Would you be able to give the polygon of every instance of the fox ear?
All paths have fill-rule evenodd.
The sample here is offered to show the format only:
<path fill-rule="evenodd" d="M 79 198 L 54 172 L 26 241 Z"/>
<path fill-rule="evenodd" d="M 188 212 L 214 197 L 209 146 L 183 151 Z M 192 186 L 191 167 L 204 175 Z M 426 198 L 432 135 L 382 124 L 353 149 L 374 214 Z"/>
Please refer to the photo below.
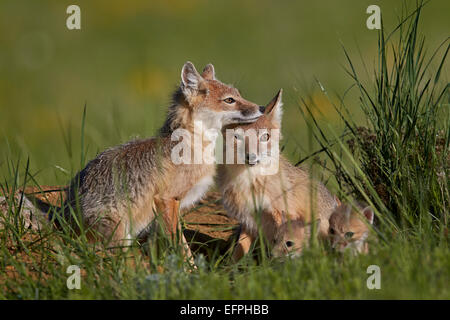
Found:
<path fill-rule="evenodd" d="M 373 224 L 374 217 L 374 213 L 373 209 L 369 206 L 367 206 L 367 207 L 363 209 L 363 214 L 366 218 L 370 224 Z"/>
<path fill-rule="evenodd" d="M 181 88 L 185 96 L 188 100 L 191 96 L 195 95 L 198 90 L 199 90 L 204 79 L 202 77 L 197 71 L 192 63 L 189 61 L 184 64 L 181 73 Z"/>
<path fill-rule="evenodd" d="M 214 66 L 211 64 L 207 64 L 203 70 L 201 75 L 202 75 L 203 78 L 209 80 L 215 80 L 215 73 Z"/>
<path fill-rule="evenodd" d="M 279 125 L 281 125 L 282 111 L 282 89 L 280 89 L 276 96 L 273 98 L 265 108 L 264 114 L 269 117 L 272 121 L 274 121 Z"/>

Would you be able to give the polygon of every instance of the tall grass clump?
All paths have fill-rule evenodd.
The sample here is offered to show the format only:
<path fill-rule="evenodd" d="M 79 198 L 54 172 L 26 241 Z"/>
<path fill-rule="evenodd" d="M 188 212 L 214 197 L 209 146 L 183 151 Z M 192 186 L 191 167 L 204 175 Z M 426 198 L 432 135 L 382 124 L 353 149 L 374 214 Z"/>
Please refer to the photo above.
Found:
<path fill-rule="evenodd" d="M 441 78 L 450 45 L 448 38 L 429 56 L 425 46 L 425 37 L 419 34 L 420 18 L 424 3 L 419 3 L 413 12 L 408 15 L 406 7 L 398 25 L 392 32 L 387 33 L 383 25 L 378 34 L 378 55 L 370 82 L 363 81 L 348 51 L 343 48 L 348 65 L 346 71 L 354 81 L 353 88 L 359 92 L 359 107 L 365 116 L 365 123 L 359 125 L 353 121 L 349 111 L 346 107 L 335 107 L 344 123 L 344 139 L 341 139 L 339 151 L 334 151 L 329 146 L 337 140 L 328 138 L 316 120 L 310 121 L 314 134 L 333 164 L 332 170 L 341 188 L 346 192 L 374 204 L 382 214 L 378 216 L 401 229 L 414 228 L 417 232 L 425 228 L 435 234 L 447 233 L 448 224 L 450 155 L 449 150 L 449 84 Z M 310 107 L 306 105 L 306 114 L 310 120 L 312 115 Z"/>

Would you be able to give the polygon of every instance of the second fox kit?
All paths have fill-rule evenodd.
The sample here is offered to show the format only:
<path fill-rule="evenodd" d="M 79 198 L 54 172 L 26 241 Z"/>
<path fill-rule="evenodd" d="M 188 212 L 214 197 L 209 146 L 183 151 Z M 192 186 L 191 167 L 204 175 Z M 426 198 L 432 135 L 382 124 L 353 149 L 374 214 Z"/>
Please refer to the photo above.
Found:
<path fill-rule="evenodd" d="M 342 204 L 335 209 L 329 220 L 329 237 L 333 248 L 341 252 L 348 250 L 355 254 L 358 253 L 368 253 L 369 250 L 367 241 L 370 231 L 368 225 L 373 225 L 374 213 L 371 207 L 356 203 L 356 210 L 349 204 Z"/>
<path fill-rule="evenodd" d="M 263 141 L 268 144 L 267 152 L 250 153 L 246 148 L 246 164 L 225 164 L 219 165 L 217 179 L 218 184 L 223 196 L 223 203 L 229 215 L 239 221 L 241 225 L 241 234 L 233 255 L 234 260 L 240 259 L 249 249 L 258 234 L 258 224 L 260 223 L 264 236 L 271 242 L 273 242 L 284 221 L 295 223 L 310 223 L 313 211 L 320 220 L 319 236 L 326 238 L 328 231 L 328 220 L 333 210 L 337 206 L 337 202 L 324 185 L 316 181 L 312 181 L 308 172 L 292 165 L 275 150 L 271 150 L 272 144 L 278 142 L 271 140 L 271 129 L 281 129 L 282 104 L 281 100 L 282 90 L 276 96 L 266 107 L 264 115 L 252 124 L 237 126 L 245 132 L 250 129 L 254 129 L 257 133 L 258 145 Z M 260 174 L 264 161 L 279 158 L 279 170 L 271 174 Z M 228 139 L 234 139 L 237 146 L 248 141 L 238 135 L 230 137 L 225 133 L 225 144 L 229 143 Z M 311 195 L 315 195 L 312 202 Z"/>
<path fill-rule="evenodd" d="M 183 129 L 193 135 L 199 135 L 202 142 L 203 132 L 194 132 L 194 122 L 200 122 L 204 130 L 216 129 L 221 130 L 223 126 L 240 122 L 251 123 L 261 116 L 260 106 L 244 99 L 236 88 L 224 84 L 215 78 L 214 67 L 209 63 L 200 75 L 192 63 L 188 62 L 182 67 L 180 87 L 174 94 L 167 118 L 158 137 L 132 141 L 105 151 L 92 160 L 73 180 L 68 192 L 65 219 L 71 219 L 68 208 L 79 208 L 82 224 L 94 231 L 87 236 L 95 238 L 95 234 L 111 239 L 116 242 L 128 241 L 145 233 L 151 224 L 155 222 L 155 208 L 162 212 L 162 217 L 170 234 L 175 232 L 178 220 L 178 204 L 182 208 L 189 207 L 202 197 L 213 182 L 215 171 L 215 164 L 174 164 L 171 157 L 172 148 L 177 142 L 172 142 L 171 135 L 177 129 Z M 209 144 L 209 140 L 207 144 L 202 144 L 202 149 Z"/>

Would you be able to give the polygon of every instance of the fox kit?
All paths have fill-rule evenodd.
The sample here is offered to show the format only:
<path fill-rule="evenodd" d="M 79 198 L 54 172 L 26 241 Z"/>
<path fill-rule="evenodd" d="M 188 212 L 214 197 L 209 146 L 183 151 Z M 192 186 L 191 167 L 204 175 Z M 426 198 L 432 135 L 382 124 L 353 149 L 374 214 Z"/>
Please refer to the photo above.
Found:
<path fill-rule="evenodd" d="M 367 239 L 370 231 L 367 225 L 373 225 L 374 213 L 371 207 L 358 204 L 356 204 L 356 210 L 349 204 L 342 204 L 335 209 L 329 220 L 329 237 L 333 248 L 341 252 L 350 249 L 352 253 L 368 253 L 368 246 Z"/>
<path fill-rule="evenodd" d="M 244 125 L 232 126 L 235 130 L 239 128 L 244 132 L 256 132 L 258 151 L 253 153 L 247 146 L 250 139 L 239 134 L 230 135 L 225 132 L 225 147 L 234 143 L 236 151 L 245 144 L 245 164 L 222 164 L 218 165 L 217 183 L 223 195 L 223 203 L 227 211 L 228 215 L 238 220 L 241 225 L 241 234 L 233 255 L 235 261 L 241 258 L 249 249 L 258 233 L 258 225 L 260 225 L 263 234 L 269 242 L 273 242 L 283 221 L 294 221 L 302 220 L 306 224 L 311 222 L 313 211 L 321 220 L 319 234 L 323 237 L 327 237 L 328 229 L 328 219 L 337 204 L 335 199 L 322 183 L 311 180 L 308 172 L 289 163 L 285 158 L 280 155 L 276 146 L 278 142 L 277 133 L 281 127 L 282 104 L 281 100 L 282 90 L 266 107 L 263 116 L 253 123 Z M 277 171 L 270 172 L 264 172 L 267 163 L 278 163 Z M 260 147 L 264 141 L 266 149 Z M 311 202 L 311 195 L 315 196 Z M 274 138 L 270 133 L 275 133 Z M 314 209 L 310 206 L 312 202 Z"/>
<path fill-rule="evenodd" d="M 144 235 L 157 221 L 155 211 L 161 212 L 164 225 L 169 235 L 173 235 L 178 229 L 178 209 L 190 206 L 200 199 L 211 185 L 215 174 L 215 164 L 176 164 L 172 161 L 171 152 L 176 143 L 171 135 L 178 129 L 183 129 L 200 140 L 202 151 L 214 141 L 205 142 L 203 133 L 208 129 L 221 130 L 223 126 L 241 122 L 250 123 L 256 121 L 262 114 L 260 106 L 243 98 L 237 89 L 216 79 L 213 65 L 208 64 L 200 75 L 192 63 L 188 62 L 182 68 L 180 86 L 173 96 L 173 102 L 169 109 L 167 118 L 157 137 L 133 141 L 108 149 L 89 162 L 84 169 L 77 174 L 67 190 L 66 209 L 64 215 L 65 219 L 71 219 L 70 208 L 77 208 L 81 215 L 81 224 L 93 232 L 87 233 L 88 239 L 97 239 L 97 235 L 122 243 L 129 244 L 132 239 Z M 196 122 L 200 124 L 201 131 L 194 130 Z"/>
<path fill-rule="evenodd" d="M 320 225 L 320 218 L 311 223 L 307 223 L 302 219 L 298 219 L 296 220 L 283 222 L 278 228 L 275 236 L 274 243 L 272 251 L 272 255 L 278 258 L 286 256 L 293 257 L 293 258 L 298 257 L 302 254 L 303 248 L 307 248 L 309 246 L 312 230 L 314 224 Z"/>

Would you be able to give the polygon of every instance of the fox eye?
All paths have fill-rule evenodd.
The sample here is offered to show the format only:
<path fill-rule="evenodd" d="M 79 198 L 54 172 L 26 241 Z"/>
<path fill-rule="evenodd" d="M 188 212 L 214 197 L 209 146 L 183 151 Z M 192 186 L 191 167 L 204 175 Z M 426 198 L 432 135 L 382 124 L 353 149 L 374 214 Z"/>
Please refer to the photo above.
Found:
<path fill-rule="evenodd" d="M 330 234 L 334 235 L 335 234 L 335 230 L 332 228 L 330 228 L 329 231 Z"/>
<path fill-rule="evenodd" d="M 235 99 L 231 97 L 229 97 L 223 100 L 223 101 L 228 104 L 231 104 L 235 102 Z"/>
<path fill-rule="evenodd" d="M 271 136 L 267 133 L 264 133 L 264 134 L 260 136 L 260 140 L 261 142 L 265 142 L 269 141 L 270 137 Z"/>
<path fill-rule="evenodd" d="M 288 247 L 288 248 L 293 246 L 294 244 L 294 242 L 289 240 L 285 242 L 286 247 Z"/>
<path fill-rule="evenodd" d="M 346 240 L 347 239 L 351 239 L 353 237 L 354 233 L 352 232 L 346 232 L 345 235 Z"/>

